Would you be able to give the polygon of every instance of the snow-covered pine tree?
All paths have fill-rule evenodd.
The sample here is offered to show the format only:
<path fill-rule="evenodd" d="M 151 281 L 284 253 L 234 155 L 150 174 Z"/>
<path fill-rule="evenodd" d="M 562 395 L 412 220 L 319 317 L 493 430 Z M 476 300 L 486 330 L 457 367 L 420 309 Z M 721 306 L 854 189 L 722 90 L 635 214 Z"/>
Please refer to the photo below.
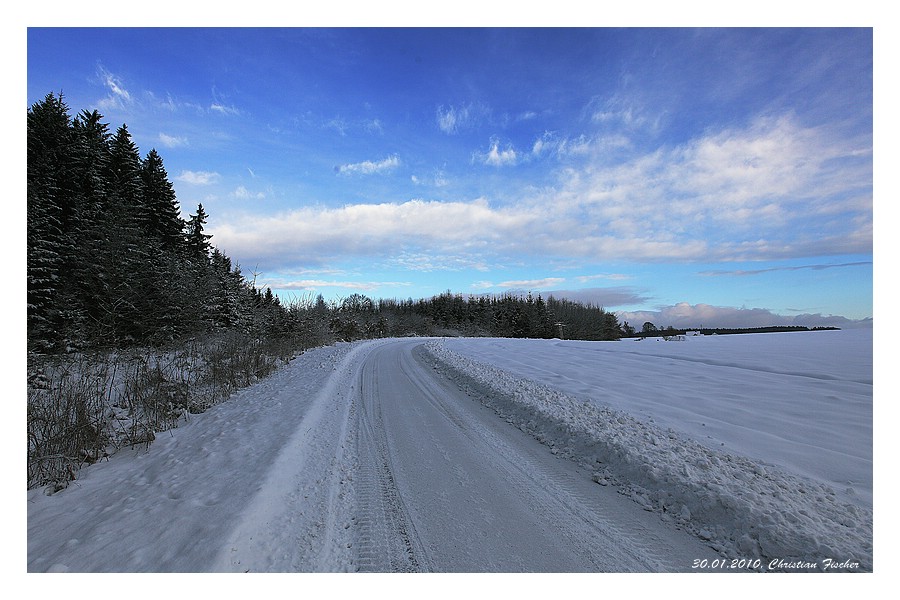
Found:
<path fill-rule="evenodd" d="M 182 235 L 185 224 L 181 218 L 179 204 L 172 184 L 169 180 L 161 158 L 155 149 L 151 149 L 141 164 L 140 172 L 144 202 L 148 210 L 148 234 L 160 242 L 162 248 L 168 251 L 178 251 L 184 246 L 184 239 Z"/>
<path fill-rule="evenodd" d="M 68 108 L 61 95 L 48 94 L 42 102 L 36 103 L 29 109 L 27 120 L 27 317 L 29 347 L 49 349 L 59 342 L 60 311 L 57 299 L 67 255 L 71 252 L 72 245 L 67 233 L 74 210 L 74 204 L 69 183 L 72 168 L 70 119 Z"/>
<path fill-rule="evenodd" d="M 205 264 L 209 261 L 211 248 L 209 241 L 212 236 L 204 232 L 204 228 L 208 217 L 201 203 L 199 203 L 195 214 L 191 215 L 186 225 L 186 241 L 188 250 L 191 258 L 198 259 Z"/>

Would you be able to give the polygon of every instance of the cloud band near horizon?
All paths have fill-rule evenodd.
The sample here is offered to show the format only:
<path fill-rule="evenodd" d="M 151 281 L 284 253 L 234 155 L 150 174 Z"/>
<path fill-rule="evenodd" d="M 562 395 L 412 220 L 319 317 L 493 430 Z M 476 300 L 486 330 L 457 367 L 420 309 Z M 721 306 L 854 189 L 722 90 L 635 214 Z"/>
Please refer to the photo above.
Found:
<path fill-rule="evenodd" d="M 743 261 L 872 253 L 872 217 L 871 162 L 855 158 L 871 150 L 840 145 L 825 130 L 802 127 L 790 118 L 762 119 L 743 129 L 716 132 L 674 148 L 665 148 L 612 161 L 600 139 L 588 159 L 560 170 L 557 186 L 503 198 L 445 201 L 416 199 L 397 202 L 304 207 L 272 215 L 235 214 L 210 217 L 213 241 L 231 256 L 274 264 L 302 261 L 319 264 L 349 255 L 388 256 L 413 249 L 438 255 L 477 252 L 501 256 L 506 254 L 639 261 Z M 379 162 L 346 165 L 346 173 L 371 173 L 396 170 L 402 163 L 396 155 Z"/>

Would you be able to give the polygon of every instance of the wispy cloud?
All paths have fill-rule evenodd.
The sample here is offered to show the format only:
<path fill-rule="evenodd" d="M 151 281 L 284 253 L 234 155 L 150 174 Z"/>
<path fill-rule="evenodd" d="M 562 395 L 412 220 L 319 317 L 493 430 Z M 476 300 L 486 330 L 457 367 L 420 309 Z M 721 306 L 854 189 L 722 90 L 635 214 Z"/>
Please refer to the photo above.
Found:
<path fill-rule="evenodd" d="M 241 112 L 237 107 L 222 100 L 218 91 L 213 87 L 212 93 L 213 99 L 209 106 L 209 111 L 226 116 L 237 116 L 241 114 Z"/>
<path fill-rule="evenodd" d="M 583 169 L 568 169 L 564 174 L 567 180 L 544 198 L 561 214 L 581 213 L 583 223 L 570 236 L 577 242 L 606 252 L 613 250 L 606 241 L 617 240 L 624 256 L 641 259 L 652 256 L 687 259 L 738 260 L 871 252 L 872 162 L 856 157 L 857 146 L 830 134 L 827 130 L 802 127 L 789 117 L 761 120 L 746 128 L 716 131 L 677 147 L 664 147 L 611 164 L 597 146 L 592 151 L 593 160 Z"/>
<path fill-rule="evenodd" d="M 524 280 L 513 280 L 501 282 L 495 285 L 496 287 L 512 289 L 532 290 L 537 289 L 542 289 L 550 287 L 557 286 L 565 281 L 565 278 L 548 277 L 548 278 Z"/>
<path fill-rule="evenodd" d="M 461 131 L 473 128 L 481 123 L 490 114 L 490 110 L 485 106 L 478 104 L 471 103 L 466 105 L 455 106 L 451 105 L 446 108 L 442 105 L 436 108 L 436 122 L 439 129 L 446 134 L 455 134 Z"/>
<path fill-rule="evenodd" d="M 233 197 L 243 200 L 260 200 L 265 199 L 266 195 L 262 192 L 252 192 L 242 185 L 239 185 L 232 193 Z"/>
<path fill-rule="evenodd" d="M 366 175 L 380 173 L 392 170 L 400 166 L 401 162 L 398 156 L 392 155 L 380 161 L 365 161 L 356 163 L 341 165 L 335 168 L 338 173 L 347 175 L 360 174 Z"/>
<path fill-rule="evenodd" d="M 555 132 L 548 131 L 537 138 L 532 146 L 531 154 L 535 157 L 539 157 L 548 155 L 563 158 L 574 156 L 586 156 L 590 154 L 596 146 L 588 137 L 582 134 L 574 138 L 565 137 L 561 137 Z M 627 144 L 623 140 L 622 145 Z"/>
<path fill-rule="evenodd" d="M 451 106 L 447 108 L 441 106 L 437 108 L 436 116 L 437 124 L 440 130 L 448 134 L 453 134 L 458 132 L 460 128 L 464 126 L 470 122 L 469 107 L 455 107 Z"/>
<path fill-rule="evenodd" d="M 657 112 L 652 111 L 635 95 L 628 95 L 620 92 L 604 98 L 594 98 L 587 104 L 586 111 L 592 123 L 612 128 L 617 127 L 624 127 L 630 130 L 642 130 L 652 132 L 659 129 L 663 115 Z"/>
<path fill-rule="evenodd" d="M 179 105 L 171 95 L 167 93 L 165 100 L 160 100 L 149 90 L 147 94 L 151 99 L 155 106 L 170 112 L 175 112 L 179 109 Z"/>
<path fill-rule="evenodd" d="M 120 109 L 133 103 L 133 99 L 132 95 L 125 87 L 121 77 L 107 70 L 102 64 L 97 64 L 97 74 L 101 82 L 110 94 L 97 102 L 100 107 L 105 109 L 116 108 Z"/>
<path fill-rule="evenodd" d="M 376 119 L 378 118 L 364 122 L 363 126 L 367 132 L 380 134 L 384 132 L 383 124 L 380 119 Z"/>
<path fill-rule="evenodd" d="M 241 111 L 233 105 L 228 105 L 215 101 L 209 105 L 210 111 L 223 115 L 228 116 L 233 116 L 240 115 Z"/>
<path fill-rule="evenodd" d="M 176 180 L 195 185 L 210 185 L 219 181 L 220 176 L 217 172 L 195 171 L 186 170 L 181 172 L 181 174 L 176 177 Z"/>
<path fill-rule="evenodd" d="M 474 152 L 472 161 L 495 167 L 516 165 L 519 159 L 519 155 L 510 143 L 501 149 L 499 139 L 493 137 L 490 142 L 490 146 L 487 152 Z"/>
<path fill-rule="evenodd" d="M 442 169 L 436 169 L 430 177 L 421 177 L 415 174 L 410 177 L 411 182 L 417 185 L 432 185 L 435 187 L 446 187 L 450 182 L 445 173 Z"/>
<path fill-rule="evenodd" d="M 372 291 L 384 287 L 407 286 L 412 285 L 408 282 L 388 281 L 364 281 L 330 280 L 308 279 L 306 280 L 280 281 L 271 282 L 268 286 L 275 289 L 284 290 L 298 290 L 313 291 L 325 288 L 334 288 L 361 291 Z"/>
<path fill-rule="evenodd" d="M 348 125 L 345 119 L 339 117 L 335 117 L 325 122 L 324 126 L 329 129 L 333 129 L 338 132 L 341 137 L 345 137 L 347 134 Z"/>
<path fill-rule="evenodd" d="M 598 280 L 607 280 L 616 281 L 629 280 L 635 277 L 631 275 L 614 273 L 587 275 L 575 277 L 576 281 L 580 283 L 587 283 Z"/>
<path fill-rule="evenodd" d="M 816 270 L 823 270 L 827 269 L 864 266 L 870 266 L 874 263 L 870 261 L 855 262 L 835 264 L 819 264 L 795 266 L 772 267 L 772 268 L 748 270 L 713 270 L 700 272 L 699 275 L 704 276 L 749 276 L 781 271 Z"/>
<path fill-rule="evenodd" d="M 158 138 L 160 142 L 164 147 L 171 148 L 186 146 L 188 145 L 188 139 L 185 137 L 173 136 L 160 132 Z"/>
<path fill-rule="evenodd" d="M 387 263 L 394 267 L 399 267 L 405 270 L 423 272 L 446 271 L 489 271 L 489 265 L 478 257 L 467 256 L 458 254 L 442 254 L 402 251 L 399 255 L 389 259 Z"/>

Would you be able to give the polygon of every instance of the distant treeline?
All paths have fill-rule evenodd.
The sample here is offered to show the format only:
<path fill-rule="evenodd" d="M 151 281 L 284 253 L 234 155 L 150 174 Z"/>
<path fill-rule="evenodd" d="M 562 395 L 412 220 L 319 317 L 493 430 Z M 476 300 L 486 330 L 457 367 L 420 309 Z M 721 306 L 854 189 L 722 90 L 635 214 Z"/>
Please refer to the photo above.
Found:
<path fill-rule="evenodd" d="M 330 329 L 344 338 L 395 336 L 420 335 L 452 335 L 530 338 L 549 338 L 560 337 L 585 340 L 618 340 L 622 333 L 615 315 L 598 306 L 549 297 L 545 300 L 539 295 L 465 296 L 448 291 L 429 299 L 411 300 L 372 300 L 360 295 L 351 296 L 340 303 L 331 318 Z M 323 301 L 320 296 L 315 304 L 321 305 Z"/>
<path fill-rule="evenodd" d="M 645 323 L 641 331 L 637 332 L 626 323 L 623 326 L 623 337 L 661 337 L 682 336 L 690 334 L 709 335 L 726 335 L 741 334 L 787 332 L 817 331 L 824 330 L 840 330 L 836 327 L 814 327 L 810 328 L 805 326 L 775 326 L 744 328 L 700 328 L 676 329 L 671 326 L 664 328 L 658 328 L 649 322 Z"/>
<path fill-rule="evenodd" d="M 112 133 L 97 110 L 72 117 L 62 95 L 51 94 L 29 108 L 27 118 L 27 317 L 29 350 L 42 353 L 169 345 L 204 334 L 237 333 L 255 341 L 271 339 L 292 347 L 309 347 L 341 340 L 400 335 L 471 335 L 517 337 L 561 337 L 594 340 L 617 339 L 622 333 L 615 316 L 599 307 L 559 299 L 516 295 L 465 297 L 448 292 L 426 300 L 373 300 L 359 294 L 326 303 L 321 297 L 282 302 L 269 288 L 262 292 L 225 254 L 211 245 L 205 226 L 208 216 L 201 204 L 185 221 L 160 155 L 153 149 L 142 157 L 125 123 Z"/>

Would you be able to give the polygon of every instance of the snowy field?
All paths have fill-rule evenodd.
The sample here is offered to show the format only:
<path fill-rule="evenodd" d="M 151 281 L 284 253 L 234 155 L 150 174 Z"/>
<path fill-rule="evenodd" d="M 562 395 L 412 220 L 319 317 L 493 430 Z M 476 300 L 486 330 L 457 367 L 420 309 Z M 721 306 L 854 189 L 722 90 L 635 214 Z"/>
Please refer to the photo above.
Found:
<path fill-rule="evenodd" d="M 872 331 L 848 331 L 703 337 L 674 341 L 577 342 L 554 340 L 468 339 L 376 340 L 310 350 L 266 379 L 162 435 L 149 447 L 120 452 L 110 460 L 84 469 L 68 489 L 50 496 L 40 489 L 27 492 L 28 571 L 117 572 L 319 571 L 336 572 L 362 570 L 368 528 L 382 527 L 360 512 L 375 489 L 406 508 L 390 517 L 421 532 L 452 530 L 423 521 L 435 515 L 401 461 L 411 453 L 397 454 L 402 434 L 407 448 L 432 447 L 438 427 L 418 428 L 412 420 L 392 433 L 374 428 L 365 415 L 387 410 L 410 420 L 423 401 L 411 389 L 443 390 L 430 398 L 446 404 L 433 414 L 453 416 L 438 429 L 494 440 L 494 423 L 515 427 L 544 444 L 529 452 L 577 464 L 589 487 L 606 498 L 612 515 L 632 514 L 611 504 L 617 497 L 677 535 L 689 534 L 722 561 L 681 569 L 710 572 L 744 560 L 740 570 L 872 571 Z M 519 468 L 529 491 L 550 499 L 545 476 Z M 425 485 L 474 483 L 473 472 L 448 472 Z M 466 427 L 458 428 L 465 404 L 487 405 L 491 417 L 465 417 Z M 394 452 L 380 472 L 362 448 Z M 415 545 L 429 548 L 436 562 L 443 548 L 422 537 Z M 471 491 L 490 499 L 490 481 Z"/>
<path fill-rule="evenodd" d="M 611 343 L 506 339 L 455 339 L 444 342 L 447 349 L 559 390 L 566 394 L 628 413 L 659 427 L 673 429 L 713 448 L 749 457 L 833 486 L 840 497 L 866 508 L 872 508 L 873 390 L 872 330 L 829 331 L 685 337 L 684 341 L 626 340 Z"/>
<path fill-rule="evenodd" d="M 441 363 L 453 365 L 463 380 L 492 389 L 494 409 L 510 421 L 575 460 L 597 463 L 597 482 L 619 484 L 648 509 L 668 512 L 724 553 L 732 556 L 795 557 L 790 563 L 817 562 L 847 554 L 872 559 L 873 397 L 872 330 L 850 330 L 719 336 L 687 336 L 681 341 L 654 339 L 607 342 L 499 339 L 445 339 L 428 345 Z"/>

